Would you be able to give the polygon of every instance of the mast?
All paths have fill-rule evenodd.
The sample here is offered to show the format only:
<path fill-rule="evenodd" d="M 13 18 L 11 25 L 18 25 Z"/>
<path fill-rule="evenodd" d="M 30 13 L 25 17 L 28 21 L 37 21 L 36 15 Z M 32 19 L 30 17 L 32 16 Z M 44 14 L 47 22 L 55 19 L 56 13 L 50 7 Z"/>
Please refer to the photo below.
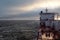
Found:
<path fill-rule="evenodd" d="M 47 14 L 48 11 L 47 7 L 45 11 L 46 11 Z"/>

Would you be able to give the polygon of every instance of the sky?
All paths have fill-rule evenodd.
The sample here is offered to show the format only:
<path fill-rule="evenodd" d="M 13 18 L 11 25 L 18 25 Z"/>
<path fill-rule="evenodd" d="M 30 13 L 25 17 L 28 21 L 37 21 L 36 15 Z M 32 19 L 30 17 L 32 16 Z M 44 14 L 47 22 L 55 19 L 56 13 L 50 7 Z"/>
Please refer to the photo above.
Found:
<path fill-rule="evenodd" d="M 60 14 L 60 0 L 0 0 L 0 20 L 39 20 L 39 14 L 42 9 L 45 13 L 45 10 L 47 7 L 48 11 L 49 12 L 55 12 Z"/>

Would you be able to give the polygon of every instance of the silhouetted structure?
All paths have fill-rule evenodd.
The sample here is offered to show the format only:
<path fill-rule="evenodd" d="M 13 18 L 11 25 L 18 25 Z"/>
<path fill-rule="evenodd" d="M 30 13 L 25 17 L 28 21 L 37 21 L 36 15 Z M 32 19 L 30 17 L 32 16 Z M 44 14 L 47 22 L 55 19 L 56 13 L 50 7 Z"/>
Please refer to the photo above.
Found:
<path fill-rule="evenodd" d="M 38 35 L 37 40 L 59 40 L 60 38 L 60 32 L 56 30 L 55 25 L 55 21 L 54 16 L 55 18 L 55 13 L 49 13 L 47 12 L 48 10 L 46 7 L 46 13 L 43 13 L 43 11 L 41 11 L 40 16 L 40 28 L 38 30 Z"/>

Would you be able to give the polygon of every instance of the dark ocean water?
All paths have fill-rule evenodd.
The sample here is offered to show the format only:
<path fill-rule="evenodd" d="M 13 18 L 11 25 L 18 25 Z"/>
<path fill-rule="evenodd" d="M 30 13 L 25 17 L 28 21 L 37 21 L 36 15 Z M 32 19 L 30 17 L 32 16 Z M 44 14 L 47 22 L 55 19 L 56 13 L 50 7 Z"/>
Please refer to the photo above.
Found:
<path fill-rule="evenodd" d="M 29 30 L 31 28 L 31 29 L 39 26 L 39 20 L 0 20 L 0 27 L 2 29 L 2 28 L 8 28 L 9 29 L 9 28 L 12 29 L 12 28 L 15 28 L 17 31 L 18 29 L 28 29 Z M 28 29 L 29 28 L 29 29 Z"/>
<path fill-rule="evenodd" d="M 15 25 L 22 26 L 27 25 L 25 26 L 29 25 L 27 26 L 35 24 L 37 25 L 39 22 L 39 20 L 0 20 L 0 27 L 6 27 Z"/>
<path fill-rule="evenodd" d="M 4 39 L 4 40 L 13 40 L 13 39 L 16 40 L 17 39 L 17 40 L 23 40 L 24 38 L 27 40 L 28 39 L 30 40 L 31 39 L 32 40 L 33 39 L 33 36 L 35 38 L 37 32 L 37 29 L 39 25 L 39 20 L 0 20 L 0 34 L 2 34 L 0 35 L 1 37 L 0 37 L 0 40 Z M 9 39 L 11 37 L 11 39 Z M 21 37 L 23 38 L 21 39 Z M 16 39 L 15 36 L 16 36 Z M 1 38 L 3 38 L 1 39 Z M 12 38 L 14 38 L 12 39 Z M 2 35 L 2 36 L 1 35 Z M 13 35 L 13 36 L 12 36 Z M 19 37 L 18 36 L 19 36 Z"/>

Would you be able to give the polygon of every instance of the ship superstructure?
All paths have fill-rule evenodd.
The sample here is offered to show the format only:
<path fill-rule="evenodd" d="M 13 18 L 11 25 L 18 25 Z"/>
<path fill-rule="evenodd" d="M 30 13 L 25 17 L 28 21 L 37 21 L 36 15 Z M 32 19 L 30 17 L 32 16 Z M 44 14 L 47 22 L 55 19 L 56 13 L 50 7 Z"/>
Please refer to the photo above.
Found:
<path fill-rule="evenodd" d="M 55 20 L 54 20 L 56 13 L 48 13 L 48 9 L 47 8 L 45 13 L 44 14 L 42 10 L 40 13 L 40 26 L 38 30 L 38 35 L 37 40 L 55 40 L 60 38 L 60 32 L 56 30 L 55 24 Z"/>

